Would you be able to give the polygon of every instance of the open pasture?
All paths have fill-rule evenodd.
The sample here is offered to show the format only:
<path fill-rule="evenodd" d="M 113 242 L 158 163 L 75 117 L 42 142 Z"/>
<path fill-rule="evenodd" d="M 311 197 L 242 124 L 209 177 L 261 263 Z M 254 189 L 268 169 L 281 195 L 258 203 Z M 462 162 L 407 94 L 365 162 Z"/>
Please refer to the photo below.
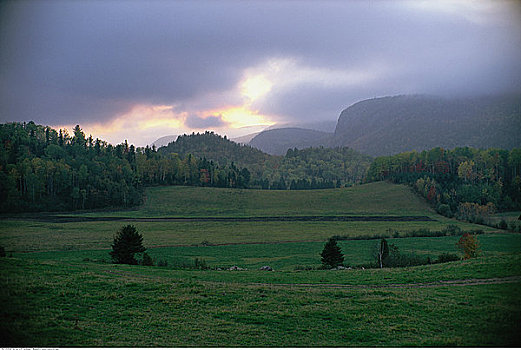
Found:
<path fill-rule="evenodd" d="M 168 261 L 167 267 L 124 266 L 111 264 L 108 253 L 115 233 L 126 221 L 97 221 L 53 222 L 51 214 L 40 220 L 35 215 L 5 218 L 0 221 L 0 244 L 6 249 L 8 257 L 0 259 L 0 302 L 5 306 L 1 316 L 2 345 L 35 346 L 416 346 L 504 346 L 520 344 L 518 332 L 521 312 L 521 235 L 440 217 L 406 187 L 381 182 L 345 189 L 306 191 L 257 191 L 180 187 L 147 189 L 147 204 L 132 211 L 108 211 L 88 213 L 60 213 L 61 216 L 82 217 L 156 218 L 169 217 L 334 216 L 339 215 L 426 216 L 434 221 L 262 221 L 248 222 L 238 221 L 150 222 L 143 220 L 132 221 L 144 238 L 144 243 L 153 259 Z M 401 233 L 421 229 L 442 230 L 451 223 L 465 230 L 484 230 L 479 237 L 482 253 L 480 257 L 466 261 L 393 269 L 362 269 L 356 267 L 373 262 L 373 249 L 379 240 L 369 238 L 397 230 Z M 457 236 L 389 238 L 401 251 L 435 259 L 440 253 L 456 253 Z M 296 270 L 296 266 L 318 268 L 325 239 L 334 235 L 359 238 L 339 242 L 350 270 Z M 179 269 L 179 263 L 203 258 L 212 270 Z M 276 271 L 258 271 L 262 265 L 271 265 Z M 245 271 L 226 271 L 232 265 L 243 267 Z"/>
<path fill-rule="evenodd" d="M 98 211 L 87 215 L 99 217 L 106 216 L 135 217 L 191 217 L 224 216 L 246 217 L 251 216 L 282 216 L 317 215 L 423 215 L 427 212 L 434 213 L 427 204 L 417 196 L 405 185 L 394 185 L 384 182 L 377 182 L 346 188 L 305 191 L 275 190 L 270 191 L 264 190 L 209 188 L 174 186 L 150 187 L 146 189 L 146 200 L 143 206 L 134 210 L 107 211 Z M 76 215 L 85 215 L 81 213 Z"/>
<path fill-rule="evenodd" d="M 468 278 L 475 276 L 519 275 L 519 258 L 505 257 L 479 258 L 465 264 L 459 262 L 395 270 L 316 271 L 273 273 L 254 271 L 178 271 L 155 267 L 125 266 L 91 263 L 74 264 L 10 258 L 1 260 L 0 298 L 4 307 L 2 316 L 3 343 L 27 346 L 287 346 L 504 346 L 519 344 L 519 326 L 521 311 L 521 284 L 517 279 L 484 280 L 479 284 L 464 283 L 456 285 L 435 283 L 448 278 Z M 417 281 L 435 282 L 429 285 L 418 286 Z M 345 287 L 327 284 L 342 283 Z"/>

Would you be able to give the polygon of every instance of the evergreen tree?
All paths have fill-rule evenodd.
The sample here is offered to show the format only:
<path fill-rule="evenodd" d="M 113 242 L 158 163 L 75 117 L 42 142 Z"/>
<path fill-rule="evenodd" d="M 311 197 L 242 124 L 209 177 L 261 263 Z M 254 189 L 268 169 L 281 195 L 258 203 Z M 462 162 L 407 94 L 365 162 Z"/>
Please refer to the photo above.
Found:
<path fill-rule="evenodd" d="M 147 249 L 142 245 L 143 238 L 142 236 L 133 225 L 123 226 L 117 233 L 112 244 L 112 250 L 110 253 L 113 263 L 120 264 L 125 264 L 136 265 L 137 261 L 134 256 L 134 254 L 143 252 Z"/>
<path fill-rule="evenodd" d="M 337 245 L 337 241 L 333 238 L 329 238 L 328 242 L 326 243 L 322 252 L 321 253 L 321 257 L 322 264 L 326 267 L 336 267 L 342 265 L 344 260 L 344 257 L 342 253 L 341 248 Z"/>

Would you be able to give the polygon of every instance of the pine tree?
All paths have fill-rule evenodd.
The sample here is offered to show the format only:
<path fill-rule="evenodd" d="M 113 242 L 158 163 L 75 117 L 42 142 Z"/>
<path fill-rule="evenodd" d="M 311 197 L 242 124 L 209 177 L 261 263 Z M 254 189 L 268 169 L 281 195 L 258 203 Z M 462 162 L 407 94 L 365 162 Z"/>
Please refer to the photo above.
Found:
<path fill-rule="evenodd" d="M 137 229 L 132 225 L 128 225 L 123 227 L 119 230 L 114 238 L 114 241 L 112 245 L 112 250 L 110 253 L 113 262 L 119 264 L 125 264 L 136 265 L 138 261 L 134 258 L 134 254 L 143 252 L 147 249 L 142 244 L 143 239 L 142 235 L 138 233 Z"/>
<path fill-rule="evenodd" d="M 337 244 L 336 239 L 330 238 L 324 247 L 323 251 L 321 253 L 322 259 L 321 257 L 322 264 L 326 267 L 336 267 L 343 264 L 344 258 L 341 249 Z"/>

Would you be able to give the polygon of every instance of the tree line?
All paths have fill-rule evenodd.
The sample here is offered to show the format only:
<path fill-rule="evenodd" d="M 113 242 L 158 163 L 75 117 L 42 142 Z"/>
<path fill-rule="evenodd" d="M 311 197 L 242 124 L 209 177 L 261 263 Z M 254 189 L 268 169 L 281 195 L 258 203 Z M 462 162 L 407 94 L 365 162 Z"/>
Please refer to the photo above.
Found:
<path fill-rule="evenodd" d="M 126 142 L 114 146 L 102 140 L 86 136 L 80 127 L 76 126 L 70 136 L 67 130 L 59 130 L 29 122 L 0 124 L 0 211 L 47 211 L 89 209 L 104 207 L 128 207 L 140 204 L 143 199 L 143 187 L 153 185 L 180 185 L 234 187 L 249 187 L 250 175 L 248 169 L 236 167 L 234 163 L 222 166 L 202 158 L 196 158 L 191 155 L 181 157 L 174 154 L 160 155 L 155 148 L 136 148 Z"/>
<path fill-rule="evenodd" d="M 265 189 L 296 190 L 330 188 L 353 185 L 362 181 L 373 158 L 346 147 L 329 148 L 319 147 L 300 150 L 296 149 L 289 149 L 285 156 L 273 156 L 247 145 L 240 145 L 231 141 L 212 132 L 208 131 L 204 133 L 195 133 L 179 136 L 177 140 L 164 147 L 160 148 L 158 152 L 163 155 L 176 154 L 182 156 L 191 154 L 198 157 L 204 157 L 225 165 L 233 162 L 238 166 L 247 168 L 251 174 L 250 188 Z"/>
<path fill-rule="evenodd" d="M 439 147 L 426 151 L 420 152 L 412 151 L 391 156 L 377 157 L 370 166 L 367 175 L 367 181 L 391 180 L 396 183 L 403 183 L 408 184 L 434 206 L 440 214 L 451 217 L 455 216 L 461 219 L 478 222 L 497 211 L 516 210 L 521 207 L 521 149 L 504 150 L 500 149 L 491 149 L 481 150 L 468 147 L 463 147 L 447 150 Z"/>
<path fill-rule="evenodd" d="M 45 211 L 89 209 L 105 207 L 130 207 L 142 203 L 144 186 L 177 185 L 292 190 L 300 190 L 349 186 L 356 183 L 386 180 L 408 184 L 428 201 L 443 215 L 474 221 L 492 214 L 497 210 L 518 209 L 521 205 L 521 149 L 506 150 L 496 149 L 480 150 L 466 147 L 449 150 L 438 148 L 421 152 L 412 151 L 373 159 L 349 148 L 327 148 L 289 149 L 285 156 L 271 156 L 249 146 L 239 145 L 211 132 L 179 136 L 177 141 L 159 149 L 152 147 L 137 148 L 125 142 L 114 146 L 102 140 L 86 136 L 78 124 L 69 135 L 68 130 L 57 130 L 31 122 L 0 124 L 0 211 Z"/>

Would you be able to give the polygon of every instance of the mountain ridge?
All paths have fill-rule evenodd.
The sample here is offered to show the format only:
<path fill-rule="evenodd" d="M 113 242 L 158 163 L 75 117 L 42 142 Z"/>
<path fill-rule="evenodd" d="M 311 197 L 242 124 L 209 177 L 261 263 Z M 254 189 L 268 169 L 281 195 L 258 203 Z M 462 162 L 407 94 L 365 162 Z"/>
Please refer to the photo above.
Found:
<path fill-rule="evenodd" d="M 335 145 L 351 147 L 363 153 L 374 156 L 389 155 L 414 150 L 421 151 L 436 147 L 451 148 L 467 146 L 477 148 L 498 148 L 509 149 L 521 146 L 521 100 L 520 95 L 508 95 L 465 98 L 445 98 L 428 95 L 409 95 L 391 96 L 361 101 L 350 106 L 341 112 L 331 145 Z"/>

